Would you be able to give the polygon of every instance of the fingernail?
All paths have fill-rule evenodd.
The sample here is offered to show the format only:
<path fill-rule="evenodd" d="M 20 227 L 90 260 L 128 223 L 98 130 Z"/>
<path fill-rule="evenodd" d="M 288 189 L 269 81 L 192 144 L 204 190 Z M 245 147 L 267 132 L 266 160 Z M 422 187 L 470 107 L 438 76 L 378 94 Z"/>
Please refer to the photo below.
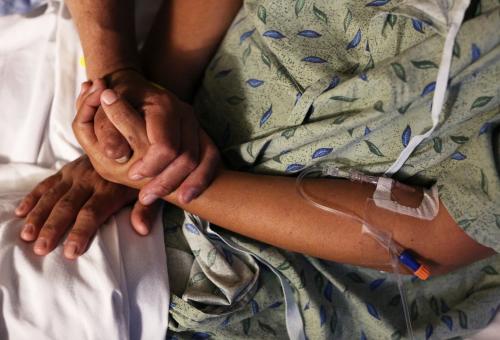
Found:
<path fill-rule="evenodd" d="M 135 174 L 131 174 L 130 177 L 131 180 L 140 180 L 144 178 L 144 176 L 142 176 L 142 175 L 138 173 L 133 173 Z"/>
<path fill-rule="evenodd" d="M 194 199 L 199 196 L 199 190 L 195 188 L 191 188 L 187 190 L 182 197 L 182 199 L 184 203 L 188 203 Z"/>
<path fill-rule="evenodd" d="M 141 203 L 144 205 L 149 205 L 153 203 L 154 201 L 158 199 L 158 196 L 154 194 L 145 194 L 142 198 Z"/>
<path fill-rule="evenodd" d="M 149 228 L 142 222 L 137 226 L 139 234 L 143 235 L 147 235 L 149 232 Z"/>
<path fill-rule="evenodd" d="M 34 249 L 35 253 L 39 254 L 40 255 L 44 254 L 48 246 L 48 244 L 46 240 L 44 239 L 39 239 L 35 242 Z"/>
<path fill-rule="evenodd" d="M 34 231 L 35 231 L 34 225 L 30 224 L 26 224 L 23 228 L 23 229 L 21 233 L 21 237 L 25 240 L 32 240 L 32 236 L 34 235 Z"/>
<path fill-rule="evenodd" d="M 15 210 L 15 214 L 18 215 L 19 215 L 23 214 L 25 209 L 26 209 L 26 205 L 23 201 Z"/>
<path fill-rule="evenodd" d="M 118 98 L 118 97 L 114 91 L 109 89 L 106 89 L 101 95 L 101 100 L 104 104 L 108 105 L 112 105 Z"/>
<path fill-rule="evenodd" d="M 117 162 L 121 164 L 125 163 L 130 159 L 129 156 L 124 156 L 122 157 L 114 160 Z"/>
<path fill-rule="evenodd" d="M 64 245 L 64 256 L 70 259 L 75 259 L 79 254 L 78 245 L 74 242 L 70 242 Z"/>

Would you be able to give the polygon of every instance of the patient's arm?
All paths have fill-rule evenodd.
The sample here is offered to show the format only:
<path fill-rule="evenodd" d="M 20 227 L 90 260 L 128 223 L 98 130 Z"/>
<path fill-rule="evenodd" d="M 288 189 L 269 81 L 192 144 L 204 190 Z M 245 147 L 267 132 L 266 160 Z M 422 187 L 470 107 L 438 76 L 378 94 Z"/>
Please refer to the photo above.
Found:
<path fill-rule="evenodd" d="M 295 179 L 288 177 L 256 175 L 225 170 L 221 170 L 212 184 L 201 196 L 188 204 L 182 204 L 175 195 L 164 196 L 165 200 L 229 230 L 279 247 L 334 261 L 377 268 L 382 268 L 381 264 L 389 262 L 387 253 L 374 241 L 361 234 L 358 222 L 327 213 L 307 204 L 295 190 Z M 404 247 L 412 250 L 428 261 L 434 273 L 441 273 L 491 255 L 493 251 L 473 241 L 458 227 L 442 204 L 439 213 L 434 220 L 428 221 L 377 211 L 376 219 L 386 221 L 381 227 L 392 233 L 394 239 Z M 130 181 L 126 175 L 129 164 L 117 165 L 109 162 L 95 146 L 96 141 L 92 131 L 92 119 L 96 104 L 89 101 L 82 106 L 74 122 L 74 127 L 78 139 L 87 152 L 98 172 L 109 180 L 136 188 L 142 187 L 148 181 Z M 312 192 L 326 204 L 347 209 L 363 217 L 366 200 L 371 197 L 374 189 L 371 185 L 358 184 L 342 180 L 312 179 L 306 182 L 306 189 Z M 144 124 L 125 100 L 116 97 L 110 89 L 102 93 L 109 98 L 115 96 L 115 101 L 108 105 L 103 104 L 107 116 L 127 139 L 134 150 L 132 161 L 141 155 L 149 144 L 144 128 Z M 418 190 L 414 193 L 401 191 L 401 202 L 416 206 L 422 196 Z M 213 156 L 210 152 L 202 151 L 201 165 Z M 202 139 L 208 138 L 203 134 Z"/>

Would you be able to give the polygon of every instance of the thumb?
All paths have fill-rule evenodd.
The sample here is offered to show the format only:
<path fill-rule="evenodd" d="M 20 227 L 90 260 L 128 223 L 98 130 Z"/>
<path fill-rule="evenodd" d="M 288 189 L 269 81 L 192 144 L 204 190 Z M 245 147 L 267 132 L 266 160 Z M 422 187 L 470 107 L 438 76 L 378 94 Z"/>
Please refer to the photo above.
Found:
<path fill-rule="evenodd" d="M 146 131 L 145 122 L 141 115 L 124 99 L 118 96 L 113 90 L 108 89 L 103 91 L 100 98 L 102 107 L 107 117 L 116 128 L 125 138 L 133 149 L 143 148 L 148 142 Z"/>
<path fill-rule="evenodd" d="M 131 223 L 135 231 L 139 234 L 143 236 L 149 234 L 152 226 L 155 220 L 156 214 L 161 206 L 160 202 L 147 206 L 142 205 L 138 199 L 134 205 L 131 214 Z"/>

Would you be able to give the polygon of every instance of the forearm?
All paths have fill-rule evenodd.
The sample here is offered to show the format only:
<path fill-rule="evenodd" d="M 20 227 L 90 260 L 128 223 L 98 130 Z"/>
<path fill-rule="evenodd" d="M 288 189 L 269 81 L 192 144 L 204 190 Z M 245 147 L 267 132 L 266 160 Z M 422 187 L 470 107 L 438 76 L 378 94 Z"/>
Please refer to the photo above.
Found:
<path fill-rule="evenodd" d="M 86 63 L 87 76 L 91 79 L 100 78 L 118 69 L 129 67 L 137 68 L 140 66 L 136 44 L 135 36 L 134 15 L 134 0 L 65 0 L 75 23 L 79 34 L 83 49 Z"/>
<path fill-rule="evenodd" d="M 380 269 L 387 268 L 382 264 L 390 262 L 387 252 L 371 238 L 361 233 L 361 225 L 356 221 L 325 212 L 306 203 L 295 189 L 295 179 L 290 177 L 257 175 L 223 170 L 201 196 L 187 205 L 181 205 L 174 194 L 165 197 L 166 200 L 208 220 L 224 228 L 278 247 L 329 260 Z M 433 221 L 420 220 L 402 215 L 377 211 L 376 219 L 385 223 L 379 227 L 392 233 L 394 239 L 405 248 L 410 249 L 423 258 L 431 265 L 434 273 L 447 271 L 493 254 L 491 250 L 478 244 L 467 236 L 456 224 L 448 213 L 445 207 L 441 205 L 438 215 Z M 312 179 L 306 182 L 306 189 L 311 192 L 325 204 L 349 210 L 363 217 L 365 213 L 366 200 L 372 196 L 374 189 L 372 185 L 358 184 L 343 180 L 321 179 Z M 411 205 L 418 205 L 421 195 L 401 192 L 398 196 L 402 202 Z"/>
<path fill-rule="evenodd" d="M 164 2 L 158 14 L 150 34 L 142 52 L 144 72 L 149 79 L 167 88 L 184 100 L 190 100 L 198 82 L 206 66 L 237 12 L 241 6 L 241 0 L 172 0 Z"/>

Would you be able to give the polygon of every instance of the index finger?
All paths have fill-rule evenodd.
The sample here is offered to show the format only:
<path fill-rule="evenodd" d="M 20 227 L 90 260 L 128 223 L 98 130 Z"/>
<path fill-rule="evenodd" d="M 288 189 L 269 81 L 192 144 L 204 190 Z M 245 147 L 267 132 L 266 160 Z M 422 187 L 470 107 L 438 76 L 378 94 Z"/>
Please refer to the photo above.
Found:
<path fill-rule="evenodd" d="M 144 120 L 136 110 L 124 99 L 120 97 L 112 90 L 109 89 L 102 92 L 101 97 L 101 104 L 107 117 L 116 128 L 123 136 L 127 140 L 129 144 L 135 151 L 143 149 L 149 144 Z"/>
<path fill-rule="evenodd" d="M 100 96 L 106 87 L 99 86 L 97 90 L 89 94 L 85 99 L 81 101 L 80 106 L 74 119 L 72 125 L 74 133 L 81 145 L 85 149 L 97 143 L 97 138 L 94 131 L 94 120 L 97 110 L 100 105 Z M 99 84 L 103 80 L 96 80 L 95 83 Z"/>

